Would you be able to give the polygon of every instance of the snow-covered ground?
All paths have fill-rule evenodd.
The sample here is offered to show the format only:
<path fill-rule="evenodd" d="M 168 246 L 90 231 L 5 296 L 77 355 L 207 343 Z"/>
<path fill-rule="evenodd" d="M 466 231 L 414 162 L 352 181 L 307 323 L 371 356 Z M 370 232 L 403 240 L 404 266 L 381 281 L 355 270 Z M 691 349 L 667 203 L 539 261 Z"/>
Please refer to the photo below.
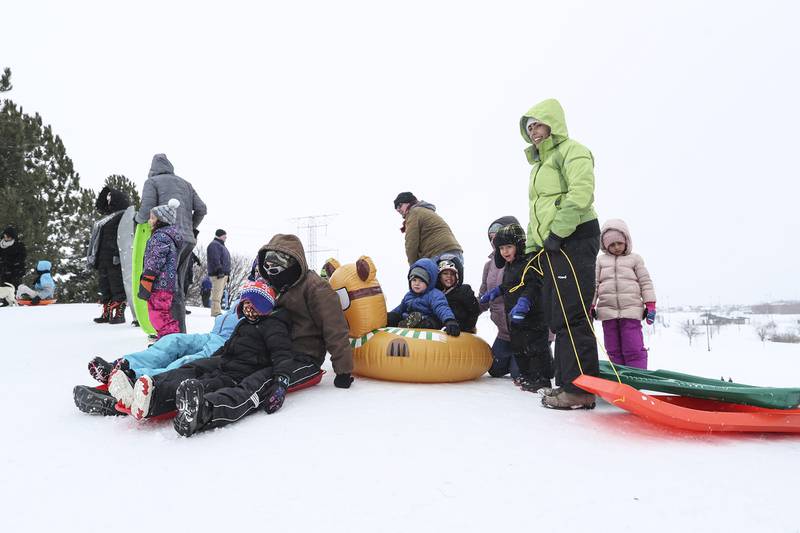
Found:
<path fill-rule="evenodd" d="M 5 411 L 0 450 L 0 531 L 225 531 L 403 532 L 480 531 L 800 531 L 800 435 L 702 434 L 675 431 L 656 426 L 600 401 L 595 411 L 559 412 L 540 408 L 538 395 L 518 391 L 507 379 L 484 378 L 469 383 L 446 385 L 412 385 L 358 379 L 350 390 L 334 389 L 330 371 L 320 386 L 290 395 L 282 411 L 270 417 L 262 412 L 221 430 L 180 438 L 169 423 L 138 423 L 126 417 L 104 418 L 81 414 L 72 403 L 72 385 L 91 383 L 85 365 L 94 354 L 110 359 L 145 346 L 143 334 L 130 326 L 95 325 L 90 320 L 99 311 L 96 305 L 55 305 L 51 307 L 0 309 L 3 336 L 0 398 Z M 704 335 L 694 339 L 692 348 L 679 331 L 680 315 L 669 315 L 670 326 L 648 334 L 652 366 L 763 385 L 800 386 L 800 345 L 760 343 L 752 326 L 727 326 L 714 336 L 709 353 Z M 195 309 L 188 321 L 190 332 L 205 332 L 212 326 L 207 310 Z M 491 341 L 492 327 L 481 321 L 483 336 Z"/>

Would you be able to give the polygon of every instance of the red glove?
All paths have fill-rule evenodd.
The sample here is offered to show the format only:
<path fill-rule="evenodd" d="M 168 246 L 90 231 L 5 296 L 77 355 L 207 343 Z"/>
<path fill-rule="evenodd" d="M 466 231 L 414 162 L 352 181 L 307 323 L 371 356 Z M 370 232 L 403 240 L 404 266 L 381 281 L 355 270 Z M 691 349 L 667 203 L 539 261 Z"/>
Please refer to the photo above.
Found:
<path fill-rule="evenodd" d="M 652 325 L 654 323 L 656 315 L 656 306 L 655 302 L 646 302 L 645 305 L 646 309 L 644 317 L 648 325 Z"/>
<path fill-rule="evenodd" d="M 138 297 L 143 300 L 149 300 L 152 292 L 153 285 L 156 279 L 157 275 L 154 273 L 147 271 L 141 274 L 138 293 Z"/>

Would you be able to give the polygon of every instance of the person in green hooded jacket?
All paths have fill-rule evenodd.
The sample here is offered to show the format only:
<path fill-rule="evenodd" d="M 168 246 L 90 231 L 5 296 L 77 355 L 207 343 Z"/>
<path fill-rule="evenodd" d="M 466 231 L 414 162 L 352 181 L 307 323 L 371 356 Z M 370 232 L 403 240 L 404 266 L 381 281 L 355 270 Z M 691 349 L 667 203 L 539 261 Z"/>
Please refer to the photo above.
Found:
<path fill-rule="evenodd" d="M 572 383 L 581 373 L 597 376 L 599 371 L 596 340 L 586 314 L 593 300 L 595 264 L 599 248 L 600 227 L 593 207 L 595 180 L 593 155 L 587 148 L 569 137 L 562 107 L 556 99 L 548 99 L 536 105 L 520 118 L 520 128 L 523 139 L 530 144 L 525 151 L 528 161 L 532 165 L 529 184 L 529 221 L 526 238 L 526 253 L 544 251 L 539 263 L 542 275 L 535 281 L 538 285 L 533 302 L 523 302 L 515 316 L 523 316 L 534 307 L 539 307 L 535 315 L 548 322 L 548 326 L 555 334 L 555 364 L 556 388 L 543 390 L 543 406 L 558 409 L 593 408 L 595 398 Z"/>

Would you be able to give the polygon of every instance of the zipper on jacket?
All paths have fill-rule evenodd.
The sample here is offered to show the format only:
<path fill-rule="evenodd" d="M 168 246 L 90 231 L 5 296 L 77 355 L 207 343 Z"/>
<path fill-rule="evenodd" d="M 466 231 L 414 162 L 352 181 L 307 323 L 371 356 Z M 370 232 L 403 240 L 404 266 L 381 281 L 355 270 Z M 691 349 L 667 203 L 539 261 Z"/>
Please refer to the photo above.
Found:
<path fill-rule="evenodd" d="M 617 262 L 618 260 L 618 256 L 614 256 L 614 271 L 615 289 L 616 303 L 617 319 L 621 319 L 621 307 L 619 298 L 618 279 L 618 266 Z"/>
<path fill-rule="evenodd" d="M 536 220 L 537 226 L 537 234 L 542 242 L 542 247 L 545 240 L 540 231 L 540 221 L 538 217 L 537 210 L 536 201 L 534 201 L 534 216 Z M 539 153 L 540 157 L 539 164 L 534 175 L 531 186 L 535 190 L 535 184 L 538 174 L 542 167 L 543 162 Z M 537 201 L 539 197 L 537 193 Z"/>

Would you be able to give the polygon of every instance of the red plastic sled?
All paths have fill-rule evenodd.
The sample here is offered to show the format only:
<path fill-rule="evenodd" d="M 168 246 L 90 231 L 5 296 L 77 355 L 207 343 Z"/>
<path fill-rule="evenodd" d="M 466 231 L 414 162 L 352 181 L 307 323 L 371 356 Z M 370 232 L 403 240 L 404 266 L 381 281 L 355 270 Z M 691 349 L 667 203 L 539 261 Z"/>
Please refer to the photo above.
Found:
<path fill-rule="evenodd" d="M 624 384 L 582 374 L 573 383 L 585 390 L 598 395 L 613 405 L 653 422 L 676 428 L 694 431 L 713 432 L 765 432 L 800 433 L 800 409 L 784 410 L 757 407 L 716 401 L 676 396 L 650 395 Z"/>
<path fill-rule="evenodd" d="M 320 383 L 323 375 L 326 372 L 323 370 L 310 377 L 305 381 L 295 384 L 287 389 L 287 393 L 291 393 L 314 386 Z M 178 411 L 172 411 L 146 419 L 154 421 L 173 419 Z M 116 411 L 129 415 L 130 415 L 130 408 L 125 407 L 119 400 L 115 406 Z"/>
<path fill-rule="evenodd" d="M 52 304 L 57 302 L 57 299 L 52 299 L 40 300 L 38 304 L 33 304 L 31 300 L 17 299 L 18 305 L 25 306 L 43 306 Z"/>

